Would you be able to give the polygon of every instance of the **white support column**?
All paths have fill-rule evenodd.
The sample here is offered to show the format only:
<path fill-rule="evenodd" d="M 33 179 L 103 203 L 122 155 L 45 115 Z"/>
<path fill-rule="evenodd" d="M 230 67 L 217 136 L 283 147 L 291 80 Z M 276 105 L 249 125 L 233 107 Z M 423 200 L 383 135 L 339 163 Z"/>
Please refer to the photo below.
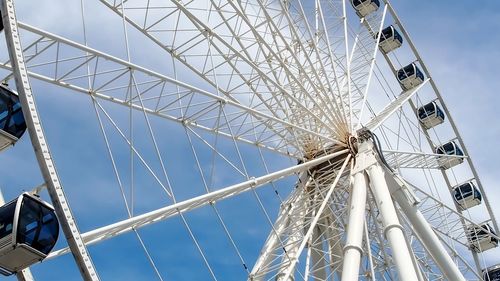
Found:
<path fill-rule="evenodd" d="M 447 280 L 460 281 L 464 281 L 466 280 L 455 263 L 453 261 L 435 233 L 420 211 L 418 209 L 415 201 L 411 199 L 411 194 L 407 188 L 411 188 L 400 178 L 386 171 L 386 180 L 392 195 L 399 205 L 404 214 L 413 226 L 415 233 L 427 251 L 445 276 Z"/>
<path fill-rule="evenodd" d="M 349 281 L 358 280 L 361 257 L 363 252 L 362 247 L 366 205 L 367 193 L 367 184 L 366 175 L 362 169 L 353 176 L 353 181 L 354 183 L 352 187 L 351 194 L 349 216 L 347 234 L 346 244 L 344 248 L 344 254 L 342 274 L 342 281 Z"/>
<path fill-rule="evenodd" d="M 371 137 L 369 133 L 360 132 L 360 135 L 358 139 L 359 145 L 358 144 L 359 151 L 356 159 L 357 171 L 364 170 L 368 175 L 371 190 L 382 219 L 383 232 L 391 247 L 393 259 L 397 269 L 398 275 L 398 279 L 404 281 L 418 281 L 417 275 L 412 258 L 408 248 L 402 227 L 398 219 L 395 207 L 384 176 L 384 171 L 380 165 L 380 161 L 377 157 L 377 153 Z"/>
<path fill-rule="evenodd" d="M 412 259 L 407 246 L 403 231 L 398 219 L 395 208 L 384 177 L 384 172 L 377 162 L 366 169 L 369 177 L 372 192 L 381 215 L 384 229 L 384 235 L 388 240 L 392 250 L 392 254 L 395 262 L 399 277 L 399 280 L 406 281 L 418 281 L 417 273 L 416 273 Z"/>

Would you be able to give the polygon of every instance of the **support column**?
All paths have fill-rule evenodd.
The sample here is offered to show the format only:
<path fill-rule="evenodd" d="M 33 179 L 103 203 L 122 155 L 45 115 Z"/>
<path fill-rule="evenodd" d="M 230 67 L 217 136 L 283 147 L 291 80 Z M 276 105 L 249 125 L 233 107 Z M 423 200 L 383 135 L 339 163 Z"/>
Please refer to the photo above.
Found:
<path fill-rule="evenodd" d="M 378 163 L 376 163 L 367 168 L 367 170 L 372 190 L 376 203 L 381 215 L 384 229 L 384 234 L 389 242 L 397 269 L 400 281 L 418 281 L 418 278 L 406 242 L 403 231 L 398 219 L 387 184 L 384 177 L 384 172 Z"/>
<path fill-rule="evenodd" d="M 353 184 L 351 194 L 349 216 L 347 234 L 346 244 L 344 248 L 344 255 L 341 281 L 351 281 L 358 280 L 361 257 L 363 252 L 362 247 L 366 205 L 367 193 L 367 183 L 364 171 L 359 171 L 353 177 Z"/>
<path fill-rule="evenodd" d="M 433 230 L 415 204 L 411 204 L 404 189 L 409 188 L 403 180 L 387 172 L 386 179 L 392 195 L 399 205 L 404 214 L 413 226 L 415 233 L 427 251 L 445 276 L 447 280 L 462 281 L 466 280 L 446 250 Z"/>

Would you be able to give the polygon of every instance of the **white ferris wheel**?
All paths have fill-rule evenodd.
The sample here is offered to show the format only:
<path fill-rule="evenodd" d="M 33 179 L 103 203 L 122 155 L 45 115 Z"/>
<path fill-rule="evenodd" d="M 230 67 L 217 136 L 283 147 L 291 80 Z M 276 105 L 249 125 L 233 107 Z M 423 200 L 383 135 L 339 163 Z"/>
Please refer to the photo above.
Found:
<path fill-rule="evenodd" d="M 1 42 L 1 156 L 24 148 L 28 159 L 18 162 L 41 171 L 40 177 L 20 178 L 18 188 L 27 191 L 0 208 L 0 272 L 24 280 L 70 280 L 264 280 L 288 281 L 313 280 L 498 280 L 500 271 L 486 260 L 485 253 L 497 250 L 499 230 L 492 208 L 472 160 L 436 84 L 402 22 L 388 0 L 132 0 L 60 1 L 53 18 L 44 18 L 45 7 L 36 18 L 33 2 L 0 0 L 5 43 Z"/>

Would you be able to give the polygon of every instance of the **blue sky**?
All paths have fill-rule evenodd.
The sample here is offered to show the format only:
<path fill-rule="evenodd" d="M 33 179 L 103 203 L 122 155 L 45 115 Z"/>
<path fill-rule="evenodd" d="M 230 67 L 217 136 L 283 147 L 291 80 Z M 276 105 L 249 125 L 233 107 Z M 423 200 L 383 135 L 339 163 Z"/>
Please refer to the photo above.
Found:
<path fill-rule="evenodd" d="M 480 5 L 457 5 L 457 1 L 428 1 L 400 1 L 393 3 L 436 82 L 456 122 L 494 207 L 500 196 L 497 186 L 498 165 L 496 159 L 500 159 L 500 151 L 494 148 L 500 135 L 500 129 L 496 121 L 500 119 L 498 90 L 500 86 L 497 69 L 500 64 L 500 20 L 500 3 L 494 0 L 482 1 Z M 85 231 L 127 217 L 113 176 L 91 104 L 86 96 L 68 94 L 63 90 L 32 80 L 44 126 L 61 177 L 81 230 Z M 165 280 L 209 280 L 204 267 L 179 218 L 175 218 L 146 228 L 140 231 Z M 155 276 L 133 234 L 128 234 L 89 248 L 102 280 L 154 280 Z M 268 225 L 257 203 L 252 194 L 246 194 L 239 198 L 222 203 L 218 206 L 247 263 L 251 266 L 266 236 Z M 162 150 L 173 185 L 182 199 L 203 192 L 183 128 L 152 119 L 158 137 L 165 145 Z M 212 211 L 206 208 L 185 215 L 221 280 L 240 280 L 246 275 L 244 270 L 224 235 Z M 1 179 L 0 184 L 7 200 L 41 183 L 41 177 L 27 137 L 24 137 L 18 144 L 0 155 Z M 74 29 L 79 23 L 79 1 L 72 1 L 73 5 L 62 6 L 62 1 L 51 0 L 34 9 L 32 1 L 16 1 L 20 16 L 23 21 L 81 41 Z M 121 22 L 112 19 L 115 15 L 104 11 L 103 5 L 88 3 L 87 11 L 95 21 L 87 24 L 100 30 L 89 35 L 89 43 L 100 50 L 125 58 L 125 52 L 114 44 L 100 44 L 105 40 L 114 41 L 123 40 L 121 36 L 109 32 Z M 81 280 L 69 255 L 62 258 L 33 266 L 37 280 Z M 136 214 L 165 205 L 170 202 L 149 176 L 137 176 L 135 182 L 141 189 L 136 205 Z M 132 50 L 132 58 L 142 58 L 138 63 L 160 70 L 169 64 L 144 54 L 160 51 L 152 45 Z M 215 186 L 220 187 L 241 181 L 242 177 L 225 171 L 231 170 L 221 161 L 216 166 Z M 264 169 L 259 159 L 255 159 L 255 150 L 243 145 L 241 149 L 251 174 L 262 174 Z M 120 169 L 126 172 L 128 165 L 128 152 L 116 134 L 110 138 L 120 160 Z M 279 201 L 271 187 L 259 192 L 269 213 L 275 215 Z M 272 164 L 271 170 L 277 170 L 291 164 L 289 160 L 265 153 L 266 160 Z M 129 114 L 111 105 L 105 105 L 111 114 L 122 121 Z M 144 121 L 138 112 L 133 117 L 137 125 L 135 135 L 148 134 L 140 126 Z M 199 151 L 207 173 L 210 169 L 210 155 Z M 293 178 L 279 183 L 284 198 Z M 487 252 L 488 263 L 492 263 L 498 255 L 498 249 Z M 151 143 L 138 137 L 139 147 L 151 147 Z M 223 149 L 232 144 L 221 140 L 219 144 Z M 137 165 L 137 174 L 146 174 L 142 167 Z M 153 161 L 156 155 L 146 153 L 145 157 Z M 122 179 L 128 183 L 130 178 L 125 172 Z M 235 155 L 228 151 L 230 159 L 236 159 Z M 496 214 L 500 217 L 500 208 L 495 208 Z M 135 46 L 141 46 L 143 42 L 135 42 Z"/>

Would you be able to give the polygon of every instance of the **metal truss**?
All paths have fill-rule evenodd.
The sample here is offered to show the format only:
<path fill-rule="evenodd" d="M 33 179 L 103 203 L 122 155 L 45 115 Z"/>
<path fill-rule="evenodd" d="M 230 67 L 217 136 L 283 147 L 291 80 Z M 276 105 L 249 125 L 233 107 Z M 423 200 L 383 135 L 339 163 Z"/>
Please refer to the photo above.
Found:
<path fill-rule="evenodd" d="M 436 280 L 481 280 L 479 257 L 468 241 L 467 228 L 480 225 L 468 212 L 445 203 L 436 187 L 445 184 L 449 191 L 461 180 L 457 167 L 447 169 L 443 164 L 457 159 L 477 183 L 483 195 L 488 217 L 498 234 L 498 227 L 484 189 L 454 122 L 430 74 L 389 1 L 385 0 L 379 9 L 362 18 L 347 9 L 351 1 L 341 0 L 171 1 L 135 1 L 99 0 L 102 5 L 123 20 L 124 31 L 131 27 L 143 38 L 159 47 L 158 57 L 172 60 L 173 74 L 167 74 L 118 57 L 16 20 L 12 0 L 2 0 L 2 11 L 10 58 L 5 58 L 0 65 L 7 73 L 3 80 L 15 79 L 35 151 L 48 190 L 69 245 L 50 253 L 50 259 L 72 252 L 85 280 L 99 280 L 86 247 L 128 233 L 135 233 L 150 263 L 161 281 L 161 274 L 138 231 L 144 227 L 174 218 L 180 218 L 213 281 L 218 279 L 185 214 L 211 207 L 226 237 L 243 265 L 248 281 L 339 280 L 398 280 L 413 281 Z M 66 198 L 46 142 L 28 78 L 32 78 L 90 96 L 127 211 L 127 218 L 80 233 Z M 148 115 L 179 125 L 184 129 L 205 191 L 178 202 Z M 131 190 L 134 186 L 134 162 L 137 157 L 164 190 L 171 204 L 138 214 L 131 211 L 117 163 L 101 118 L 101 113 L 112 124 L 129 149 Z M 216 204 L 252 193 L 269 224 L 270 231 L 253 265 L 247 262 Z M 422 84 L 402 92 L 398 83 L 391 84 L 400 62 L 396 54 L 378 53 L 381 32 L 390 20 L 399 28 L 415 60 L 426 76 Z M 444 143 L 435 129 L 425 129 L 416 116 L 418 107 L 428 98 L 429 89 L 432 97 L 442 105 L 453 136 L 463 150 L 464 156 L 435 154 L 435 147 Z M 130 116 L 128 137 L 103 106 L 107 102 L 143 114 L 158 163 L 147 163 L 134 143 L 132 112 Z M 230 166 L 241 180 L 222 188 L 213 189 L 216 158 Z M 275 207 L 276 216 L 271 216 L 257 191 L 272 189 L 281 204 Z M 253 157 L 261 159 L 266 172 L 252 176 L 251 168 L 256 162 L 241 155 L 243 143 L 255 151 Z M 261 151 L 282 157 L 298 165 L 275 171 Z M 284 201 L 275 186 L 278 181 L 294 176 L 299 178 Z M 383 74 L 377 59 L 382 55 L 388 64 L 390 75 Z M 407 173 L 421 177 L 422 181 L 412 184 L 401 176 Z M 165 179 L 160 179 L 150 167 L 159 164 Z M 219 136 L 231 144 L 231 148 L 218 146 Z M 469 249 L 475 261 L 475 269 L 470 264 Z M 371 90 L 377 82 L 381 93 Z M 382 146 L 372 131 L 383 140 Z M 207 163 L 201 157 L 211 157 Z"/>

